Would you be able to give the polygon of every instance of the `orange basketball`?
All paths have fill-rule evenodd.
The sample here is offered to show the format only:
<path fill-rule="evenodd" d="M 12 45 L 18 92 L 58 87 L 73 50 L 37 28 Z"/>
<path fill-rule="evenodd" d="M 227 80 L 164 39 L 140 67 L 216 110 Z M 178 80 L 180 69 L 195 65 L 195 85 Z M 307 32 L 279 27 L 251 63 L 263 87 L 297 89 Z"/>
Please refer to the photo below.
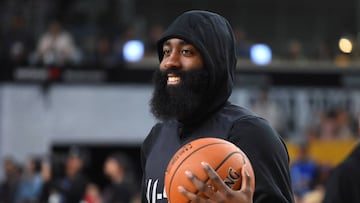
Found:
<path fill-rule="evenodd" d="M 177 187 L 181 185 L 191 192 L 198 193 L 196 188 L 185 174 L 185 171 L 189 170 L 202 181 L 207 184 L 211 184 L 211 181 L 200 162 L 206 162 L 213 167 L 213 168 L 219 175 L 227 186 L 228 186 L 234 190 L 240 190 L 242 181 L 241 174 L 242 167 L 245 163 L 251 179 L 251 186 L 254 191 L 255 187 L 255 176 L 250 162 L 245 153 L 232 143 L 222 139 L 216 138 L 200 138 L 186 144 L 177 151 L 169 162 L 165 175 L 165 189 L 169 203 L 186 203 L 190 201 L 180 192 Z"/>

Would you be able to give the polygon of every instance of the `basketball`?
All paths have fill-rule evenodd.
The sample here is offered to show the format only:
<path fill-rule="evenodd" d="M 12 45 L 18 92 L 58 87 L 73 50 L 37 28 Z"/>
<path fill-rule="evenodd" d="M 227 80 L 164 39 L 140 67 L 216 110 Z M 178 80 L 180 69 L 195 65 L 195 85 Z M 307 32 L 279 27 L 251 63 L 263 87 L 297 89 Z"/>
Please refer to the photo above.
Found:
<path fill-rule="evenodd" d="M 193 184 L 185 174 L 185 171 L 189 170 L 200 180 L 207 184 L 211 184 L 211 181 L 208 176 L 201 163 L 203 161 L 208 163 L 216 171 L 227 186 L 234 190 L 240 190 L 242 181 L 241 171 L 244 164 L 246 163 L 247 170 L 251 178 L 251 186 L 254 191 L 255 187 L 255 176 L 250 162 L 245 153 L 235 145 L 228 141 L 217 138 L 201 138 L 190 142 L 181 147 L 173 156 L 169 162 L 165 174 L 165 189 L 169 203 L 184 203 L 190 201 L 178 190 L 178 186 L 184 186 L 189 191 L 193 193 L 199 193 Z"/>

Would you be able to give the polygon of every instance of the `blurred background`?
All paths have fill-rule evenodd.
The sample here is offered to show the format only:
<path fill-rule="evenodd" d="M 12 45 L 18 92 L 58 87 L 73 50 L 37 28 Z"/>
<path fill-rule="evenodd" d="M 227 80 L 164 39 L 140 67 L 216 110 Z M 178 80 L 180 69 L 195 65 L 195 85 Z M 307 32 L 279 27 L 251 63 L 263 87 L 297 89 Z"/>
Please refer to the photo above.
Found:
<path fill-rule="evenodd" d="M 330 171 L 346 157 L 355 145 L 359 137 L 357 120 L 360 110 L 360 2 L 355 0 L 288 1 L 284 0 L 225 0 L 221 1 L 157 0 L 152 1 L 138 0 L 1 0 L 0 5 L 0 116 L 0 202 L 60 202 L 64 198 L 87 202 L 113 202 L 118 198 L 125 202 L 138 202 L 139 183 L 141 178 L 140 157 L 140 145 L 156 121 L 150 113 L 148 104 L 152 91 L 151 81 L 152 73 L 158 66 L 155 43 L 165 28 L 182 12 L 192 9 L 204 9 L 216 12 L 226 17 L 234 27 L 238 60 L 236 75 L 236 82 L 231 101 L 253 110 L 270 121 L 286 142 L 291 158 L 291 173 L 296 196 L 299 202 L 322 199 L 323 186 Z M 302 162 L 306 164 L 307 171 L 300 170 Z M 116 198 L 116 191 L 126 195 Z M 75 175 L 77 182 L 68 181 Z"/>

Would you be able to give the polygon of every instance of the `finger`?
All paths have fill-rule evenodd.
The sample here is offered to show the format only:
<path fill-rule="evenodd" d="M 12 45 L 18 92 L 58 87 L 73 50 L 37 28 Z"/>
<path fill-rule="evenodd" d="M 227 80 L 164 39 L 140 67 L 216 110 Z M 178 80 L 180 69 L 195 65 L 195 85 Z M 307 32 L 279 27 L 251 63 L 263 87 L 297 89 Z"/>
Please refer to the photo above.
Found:
<path fill-rule="evenodd" d="M 187 190 L 182 186 L 178 186 L 178 188 L 179 192 L 183 194 L 185 196 L 191 201 L 197 203 L 206 203 L 207 201 L 199 196 L 195 194 L 190 192 Z"/>
<path fill-rule="evenodd" d="M 200 163 L 203 165 L 204 169 L 207 173 L 212 183 L 215 187 L 217 189 L 222 193 L 227 194 L 229 193 L 230 188 L 226 186 L 226 185 L 220 177 L 215 171 L 208 163 L 204 162 Z"/>
<path fill-rule="evenodd" d="M 208 185 L 204 183 L 196 177 L 193 173 L 189 171 L 185 171 L 185 173 L 190 180 L 194 184 L 198 191 L 197 195 L 198 194 L 203 194 L 207 197 L 211 199 L 218 199 L 222 197 L 217 193 L 216 188 L 212 185 Z"/>
<path fill-rule="evenodd" d="M 223 197 L 216 189 L 213 185 L 207 185 L 206 189 L 203 192 L 204 195 L 210 199 L 214 200 L 218 200 L 215 202 L 219 202 L 219 200 L 222 200 L 222 196 Z"/>
<path fill-rule="evenodd" d="M 207 190 L 207 185 L 205 184 L 196 177 L 193 173 L 189 171 L 185 171 L 186 176 L 188 177 L 190 181 L 194 184 L 198 191 L 203 192 L 206 190 Z"/>
<path fill-rule="evenodd" d="M 243 191 L 247 191 L 251 193 L 252 193 L 251 182 L 251 178 L 249 173 L 247 169 L 247 165 L 245 163 L 242 168 L 242 179 L 241 190 Z"/>

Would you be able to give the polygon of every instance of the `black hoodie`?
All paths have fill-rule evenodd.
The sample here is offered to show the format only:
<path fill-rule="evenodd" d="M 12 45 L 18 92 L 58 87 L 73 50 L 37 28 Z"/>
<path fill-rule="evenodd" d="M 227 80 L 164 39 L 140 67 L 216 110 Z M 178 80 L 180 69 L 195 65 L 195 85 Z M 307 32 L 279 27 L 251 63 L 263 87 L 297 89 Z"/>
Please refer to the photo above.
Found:
<path fill-rule="evenodd" d="M 189 11 L 177 18 L 167 29 L 162 35 L 157 45 L 159 60 L 162 61 L 163 53 L 163 43 L 170 38 L 179 38 L 188 42 L 197 48 L 200 52 L 204 62 L 205 67 L 209 74 L 209 87 L 206 93 L 205 103 L 200 108 L 192 117 L 181 122 L 185 125 L 195 125 L 204 120 L 208 115 L 213 113 L 225 104 L 231 94 L 233 85 L 233 79 L 237 60 L 235 52 L 235 42 L 231 26 L 225 18 L 216 14 L 205 11 Z"/>
<path fill-rule="evenodd" d="M 162 45 L 169 38 L 179 38 L 185 40 L 197 48 L 200 52 L 210 76 L 208 89 L 205 101 L 191 119 L 187 119 L 181 122 L 170 120 L 155 125 L 143 143 L 141 151 L 143 172 L 142 199 L 143 203 L 167 202 L 166 195 L 164 191 L 164 175 L 168 162 L 176 151 L 187 142 L 202 137 L 215 137 L 224 139 L 232 142 L 245 152 L 251 161 L 255 173 L 256 185 L 254 196 L 254 202 L 278 203 L 293 202 L 293 197 L 289 175 L 289 159 L 286 147 L 279 136 L 268 123 L 268 122 L 246 109 L 229 103 L 228 99 L 231 94 L 236 63 L 235 42 L 231 26 L 227 20 L 221 16 L 212 12 L 194 10 L 186 12 L 179 16 L 168 28 L 164 33 L 158 43 L 159 60 L 162 61 Z"/>

